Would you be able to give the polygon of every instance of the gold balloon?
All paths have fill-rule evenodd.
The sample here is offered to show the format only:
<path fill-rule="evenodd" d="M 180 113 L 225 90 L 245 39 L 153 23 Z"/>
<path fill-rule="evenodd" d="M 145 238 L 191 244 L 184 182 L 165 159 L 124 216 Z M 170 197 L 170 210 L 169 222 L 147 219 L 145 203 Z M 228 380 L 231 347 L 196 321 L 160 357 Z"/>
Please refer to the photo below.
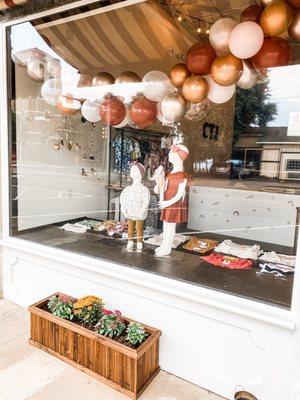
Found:
<path fill-rule="evenodd" d="M 171 69 L 170 74 L 170 79 L 172 83 L 175 87 L 182 87 L 182 86 L 184 82 L 189 76 L 190 74 L 188 69 L 187 68 L 186 64 L 182 63 L 178 63 Z"/>
<path fill-rule="evenodd" d="M 94 77 L 92 81 L 92 86 L 96 86 L 109 85 L 114 84 L 115 80 L 113 76 L 110 74 L 106 72 L 101 72 Z"/>
<path fill-rule="evenodd" d="M 292 21 L 293 15 L 291 7 L 285 1 L 281 0 L 270 4 L 265 8 L 261 15 L 260 22 L 261 27 L 263 31 L 266 36 L 278 36 L 288 29 Z"/>
<path fill-rule="evenodd" d="M 186 100 L 190 103 L 200 103 L 205 100 L 208 94 L 209 87 L 208 86 L 207 80 L 203 77 L 199 75 L 194 75 L 190 77 L 189 77 L 184 81 L 182 89 L 182 94 Z"/>
<path fill-rule="evenodd" d="M 300 41 L 300 10 L 294 13 L 293 19 L 288 32 L 289 32 L 289 36 L 292 37 L 290 38 L 296 41 Z"/>
<path fill-rule="evenodd" d="M 229 55 L 221 56 L 217 57 L 214 61 L 211 68 L 211 75 L 214 81 L 218 84 L 222 86 L 231 86 L 237 83 L 241 76 L 243 69 L 243 64 L 241 60 L 231 54 L 227 54 Z"/>
<path fill-rule="evenodd" d="M 134 72 L 130 71 L 126 71 L 124 72 L 123 72 L 119 75 L 117 77 L 115 81 L 116 84 L 129 83 L 136 83 L 141 82 L 141 79 L 139 75 Z"/>

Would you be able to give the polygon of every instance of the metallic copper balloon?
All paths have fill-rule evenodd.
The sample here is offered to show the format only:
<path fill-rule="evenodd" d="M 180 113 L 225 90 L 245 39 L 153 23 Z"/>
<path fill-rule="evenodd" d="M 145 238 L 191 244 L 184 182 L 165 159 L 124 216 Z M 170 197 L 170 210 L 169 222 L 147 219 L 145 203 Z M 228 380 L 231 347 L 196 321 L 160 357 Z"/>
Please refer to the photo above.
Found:
<path fill-rule="evenodd" d="M 264 10 L 261 15 L 260 22 L 261 27 L 263 31 L 266 36 L 278 36 L 288 29 L 292 21 L 293 15 L 292 10 L 289 4 L 282 0 L 280 0 L 275 2 L 268 5 Z"/>
<path fill-rule="evenodd" d="M 117 76 L 115 82 L 116 84 L 127 83 L 136 83 L 141 82 L 141 79 L 139 75 L 134 72 L 130 71 L 127 71 L 123 72 Z"/>
<path fill-rule="evenodd" d="M 265 37 L 263 45 L 260 50 L 252 59 L 253 64 L 256 69 L 263 72 L 267 68 L 282 66 L 288 65 L 290 61 L 292 56 L 292 52 L 288 42 L 286 40 L 279 37 Z"/>
<path fill-rule="evenodd" d="M 186 64 L 188 69 L 192 74 L 199 75 L 206 75 L 210 73 L 210 69 L 213 62 L 216 57 L 216 53 L 212 46 L 209 44 L 195 43 L 189 50 L 186 57 Z"/>
<path fill-rule="evenodd" d="M 32 60 L 28 62 L 27 67 L 27 72 L 30 78 L 36 82 L 43 82 L 45 78 L 45 73 L 46 67 L 44 62 L 38 59 L 33 58 Z"/>
<path fill-rule="evenodd" d="M 130 118 L 132 122 L 136 127 L 144 129 L 152 125 L 156 121 L 157 113 L 157 103 L 148 99 L 143 96 L 133 101 L 130 108 Z"/>
<path fill-rule="evenodd" d="M 103 121 L 106 125 L 117 125 L 121 123 L 124 119 L 126 115 L 126 108 L 124 104 L 117 97 L 113 96 L 107 96 L 104 100 L 104 101 L 101 105 L 100 110 L 100 114 Z"/>
<path fill-rule="evenodd" d="M 249 21 L 255 22 L 259 24 L 260 22 L 260 18 L 263 11 L 263 7 L 255 4 L 246 8 L 242 13 L 240 18 L 240 22 L 244 22 Z"/>
<path fill-rule="evenodd" d="M 300 10 L 299 10 L 295 12 L 293 17 L 292 24 L 291 24 L 288 32 L 291 39 L 292 39 L 296 41 L 300 41 Z"/>
<path fill-rule="evenodd" d="M 185 81 L 182 88 L 182 94 L 187 101 L 194 104 L 200 103 L 205 100 L 208 94 L 208 90 L 209 90 L 207 81 L 204 77 L 197 75 L 193 75 L 195 76 L 188 77 Z"/>
<path fill-rule="evenodd" d="M 187 68 L 186 64 L 182 63 L 178 63 L 171 69 L 170 73 L 169 77 L 170 76 L 171 83 L 176 87 L 182 87 L 182 86 L 184 82 L 190 74 L 188 69 Z"/>
<path fill-rule="evenodd" d="M 296 8 L 294 9 L 300 8 L 300 0 L 287 0 L 288 2 L 291 6 L 291 7 Z"/>
<path fill-rule="evenodd" d="M 243 65 L 241 59 L 236 57 L 231 54 L 226 55 L 217 57 L 213 63 L 211 69 L 211 75 L 214 81 L 218 84 L 222 86 L 231 86 L 237 83 L 241 76 L 243 69 Z"/>
<path fill-rule="evenodd" d="M 77 85 L 79 87 L 88 87 L 92 86 L 92 83 L 93 79 L 91 75 L 87 74 L 80 74 L 80 78 Z"/>
<path fill-rule="evenodd" d="M 101 72 L 94 77 L 92 81 L 92 86 L 96 86 L 109 85 L 113 84 L 115 81 L 114 77 L 110 74 L 106 72 Z"/>
<path fill-rule="evenodd" d="M 77 103 L 76 104 L 76 108 L 75 108 L 71 106 L 74 100 L 72 97 L 69 97 L 64 95 L 60 95 L 59 98 L 57 105 L 58 108 L 63 114 L 68 115 L 74 115 L 79 111 L 80 107 L 80 103 L 78 102 L 79 104 L 79 108 L 77 108 Z M 66 106 L 66 103 L 70 102 L 70 108 Z M 77 101 L 76 99 L 75 102 L 77 102 Z"/>

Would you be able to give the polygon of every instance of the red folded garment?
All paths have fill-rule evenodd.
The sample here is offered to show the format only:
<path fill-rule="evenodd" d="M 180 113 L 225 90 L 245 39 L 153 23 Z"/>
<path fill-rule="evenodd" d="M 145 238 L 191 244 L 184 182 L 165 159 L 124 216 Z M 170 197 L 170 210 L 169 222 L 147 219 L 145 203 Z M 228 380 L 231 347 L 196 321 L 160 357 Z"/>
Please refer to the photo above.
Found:
<path fill-rule="evenodd" d="M 253 265 L 253 262 L 249 260 L 245 259 L 239 258 L 232 256 L 223 255 L 218 253 L 213 253 L 207 256 L 201 256 L 200 258 L 209 263 L 219 267 L 237 270 L 251 269 Z"/>

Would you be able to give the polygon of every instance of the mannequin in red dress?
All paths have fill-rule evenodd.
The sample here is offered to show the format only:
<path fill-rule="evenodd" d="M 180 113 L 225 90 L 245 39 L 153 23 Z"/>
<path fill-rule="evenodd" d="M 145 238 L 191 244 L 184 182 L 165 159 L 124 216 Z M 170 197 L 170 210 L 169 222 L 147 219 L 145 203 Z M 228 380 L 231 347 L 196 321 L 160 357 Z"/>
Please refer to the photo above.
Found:
<path fill-rule="evenodd" d="M 173 166 L 172 172 L 165 177 L 164 174 L 163 169 L 160 167 L 156 170 L 153 177 L 156 183 L 155 192 L 160 195 L 159 207 L 162 209 L 161 219 L 163 222 L 163 240 L 162 245 L 155 250 L 156 255 L 160 257 L 168 255 L 171 253 L 173 243 L 176 231 L 176 224 L 187 222 L 188 212 L 186 195 L 187 175 L 184 171 L 184 167 L 183 165 L 189 154 L 187 147 L 181 144 L 178 144 L 171 147 L 169 155 L 169 161 Z"/>

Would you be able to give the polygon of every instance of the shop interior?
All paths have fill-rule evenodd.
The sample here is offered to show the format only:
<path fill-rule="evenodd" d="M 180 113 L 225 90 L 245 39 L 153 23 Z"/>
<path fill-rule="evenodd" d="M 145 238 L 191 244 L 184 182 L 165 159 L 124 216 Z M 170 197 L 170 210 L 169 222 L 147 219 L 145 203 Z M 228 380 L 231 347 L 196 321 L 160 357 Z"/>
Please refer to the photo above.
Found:
<path fill-rule="evenodd" d="M 244 63 L 237 84 L 227 86 L 224 100 L 214 99 L 212 94 L 197 103 L 185 101 L 178 106 L 178 119 L 172 102 L 165 111 L 159 96 L 162 90 L 181 96 L 181 88 L 176 88 L 167 80 L 174 65 L 185 63 L 186 55 L 195 43 L 209 44 L 214 23 L 221 18 L 230 18 L 238 23 L 244 10 L 249 6 L 248 1 L 240 0 L 233 7 L 230 2 L 204 3 L 175 1 L 148 1 L 116 7 L 105 11 L 97 4 L 13 26 L 8 33 L 11 56 L 8 61 L 8 82 L 10 106 L 11 235 L 37 243 L 109 261 L 151 273 L 285 308 L 290 308 L 292 293 L 299 220 L 300 162 L 300 92 L 299 77 L 300 44 L 285 33 L 280 36 L 290 45 L 293 57 L 287 65 L 269 67 L 266 74 L 250 68 Z M 178 223 L 172 254 L 162 257 L 155 256 L 155 248 L 161 244 L 163 225 L 153 176 L 160 165 L 170 173 L 169 152 L 173 144 L 183 144 L 190 152 L 183 166 L 188 176 L 188 222 Z M 148 214 L 144 224 L 144 246 L 142 252 L 127 251 L 127 221 L 121 211 L 120 194 L 131 183 L 130 170 L 132 163 L 137 161 L 145 167 L 144 184 L 151 192 Z M 133 117 L 134 102 L 146 98 L 155 104 L 155 115 L 146 109 L 145 120 L 139 123 Z M 126 106 L 126 115 L 119 122 L 118 117 L 109 124 L 104 121 L 114 116 L 104 114 L 113 100 Z M 160 83 L 155 94 L 151 85 L 156 78 Z M 219 256 L 223 257 L 222 266 L 214 264 Z M 169 121 L 165 114 L 173 116 Z"/>

